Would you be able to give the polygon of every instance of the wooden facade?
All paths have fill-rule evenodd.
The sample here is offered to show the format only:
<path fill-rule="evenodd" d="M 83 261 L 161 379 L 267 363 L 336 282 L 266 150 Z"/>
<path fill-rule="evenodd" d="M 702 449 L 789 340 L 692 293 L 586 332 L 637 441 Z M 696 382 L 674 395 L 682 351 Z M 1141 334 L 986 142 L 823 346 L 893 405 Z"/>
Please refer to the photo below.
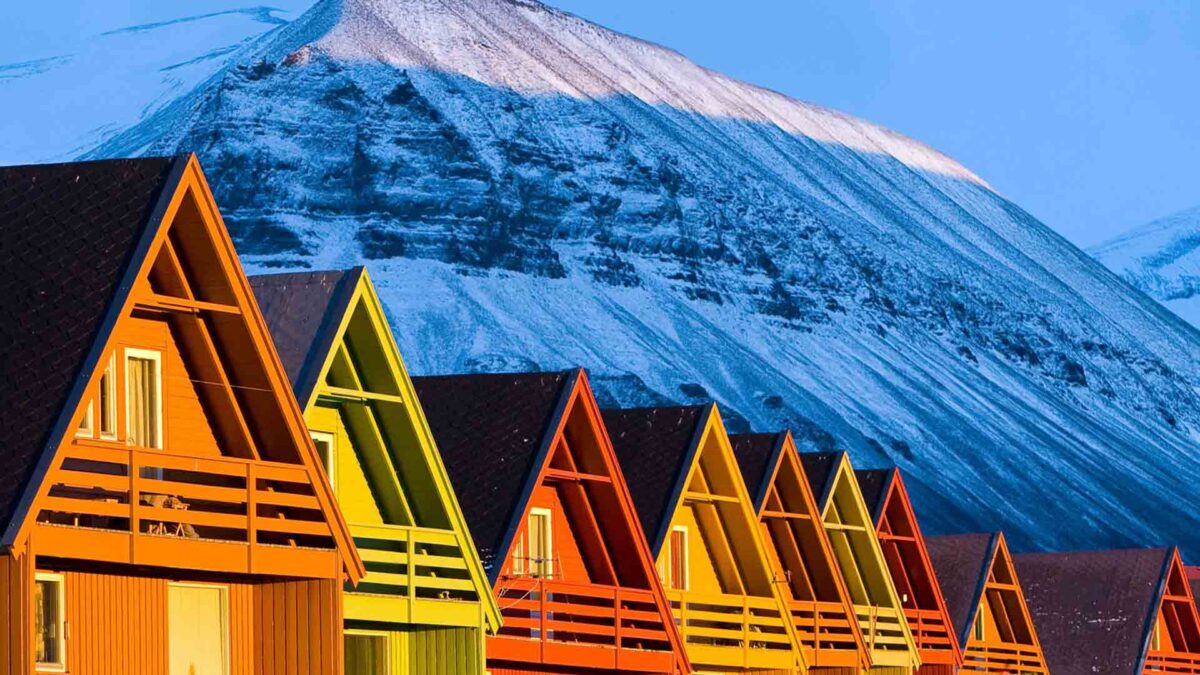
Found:
<path fill-rule="evenodd" d="M 494 675 L 546 673 L 683 673 L 691 670 L 626 486 L 584 371 L 416 378 L 414 382 L 484 560 L 504 622 L 497 635 L 487 638 L 487 669 Z"/>
<path fill-rule="evenodd" d="M 879 675 L 914 674 L 921 664 L 919 651 L 911 633 L 902 602 L 894 584 L 870 515 L 848 456 L 844 452 L 800 453 L 801 462 L 821 512 L 823 523 L 829 537 L 870 655 L 870 673 Z"/>
<path fill-rule="evenodd" d="M 749 434 L 732 436 L 731 441 L 751 499 L 756 509 L 776 578 L 783 591 L 802 648 L 808 673 L 827 675 L 854 675 L 869 667 L 870 656 L 817 506 L 805 476 L 790 431 L 774 434 Z"/>
<path fill-rule="evenodd" d="M 101 252 L 123 263 L 112 269 L 111 296 L 89 305 L 88 288 L 71 289 L 95 315 L 74 320 L 94 322 L 61 404 L 46 413 L 46 443 L 28 473 L 5 534 L 0 605 L 0 672 L 28 674 L 34 672 L 179 674 L 340 673 L 342 668 L 342 583 L 357 583 L 364 570 L 319 464 L 301 414 L 197 161 L 183 156 L 172 160 L 135 160 L 33 168 L 25 198 L 36 199 L 41 190 L 54 190 L 31 213 L 43 214 L 69 203 L 80 210 L 30 227 L 73 227 L 84 221 L 90 237 L 102 231 L 106 247 L 128 238 L 128 249 Z M 82 264 L 81 277 L 97 278 L 106 263 L 90 259 L 90 245 L 59 232 L 60 245 L 73 252 L 46 269 L 46 283 Z M 66 330 L 45 333 L 45 365 L 76 351 Z M 151 206 L 137 207 L 130 187 L 148 172 L 160 174 Z M 32 415 L 37 411 L 9 398 L 5 415 Z M 44 374 L 47 389 L 56 383 L 52 364 Z M 20 219 L 6 221 L 20 241 Z M 45 288 L 49 296 L 71 285 Z M 29 406 L 38 394 L 26 391 Z"/>
<path fill-rule="evenodd" d="M 390 673 L 420 673 L 424 675 L 480 675 L 485 671 L 484 636 L 500 629 L 499 611 L 424 415 L 367 272 L 360 268 L 343 271 L 263 275 L 250 280 L 289 374 L 342 511 L 368 571 L 357 587 L 345 591 L 347 675 L 372 675 L 382 668 Z"/>
<path fill-rule="evenodd" d="M 855 472 L 875 524 L 876 533 L 921 659 L 920 675 L 954 675 L 963 662 L 957 636 L 947 610 L 945 600 L 899 469 L 892 468 L 884 470 L 860 470 Z"/>
<path fill-rule="evenodd" d="M 989 673 L 995 675 L 1018 673 L 1046 675 L 1049 671 L 1023 591 L 1002 533 L 988 534 L 939 536 L 927 538 L 927 545 L 944 593 L 963 651 L 962 673 Z"/>
<path fill-rule="evenodd" d="M 692 663 L 700 672 L 791 673 L 804 667 L 803 653 L 783 592 L 771 566 L 765 541 L 716 405 L 605 411 L 605 418 L 637 507 Z"/>

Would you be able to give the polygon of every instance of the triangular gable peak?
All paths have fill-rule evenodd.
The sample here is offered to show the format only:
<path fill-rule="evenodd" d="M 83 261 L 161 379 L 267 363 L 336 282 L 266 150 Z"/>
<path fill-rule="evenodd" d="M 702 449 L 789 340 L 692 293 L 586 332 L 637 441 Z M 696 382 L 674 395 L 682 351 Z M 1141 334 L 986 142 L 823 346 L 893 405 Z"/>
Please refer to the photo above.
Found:
<path fill-rule="evenodd" d="M 690 667 L 647 545 L 584 370 L 561 374 L 492 375 L 415 378 L 416 387 L 427 407 L 435 436 L 454 457 L 471 453 L 479 467 L 450 466 L 456 488 L 498 495 L 499 480 L 506 485 L 504 518 L 489 518 L 490 506 L 476 503 L 466 513 L 482 526 L 472 531 L 492 553 L 491 576 L 496 597 L 503 612 L 503 627 L 496 638 L 489 640 L 488 659 L 492 667 L 567 666 L 659 673 L 686 672 Z M 496 439 L 492 449 L 480 449 L 485 439 L 454 431 L 469 415 L 478 425 L 509 437 Z M 537 392 L 558 392 L 533 404 L 535 409 L 513 416 L 505 407 L 528 408 Z M 522 468 L 499 479 L 493 468 L 501 464 Z M 457 404 L 462 410 L 449 412 L 443 406 Z"/>
<path fill-rule="evenodd" d="M 26 514 L 11 540 L 18 547 L 36 526 L 38 554 L 112 562 L 292 576 L 331 576 L 343 568 L 352 580 L 360 578 L 363 568 L 330 490 L 285 375 L 198 162 L 194 157 L 179 158 L 158 210 L 139 241 L 70 406 L 71 421 L 45 461 L 44 479 L 28 484 Z"/>
<path fill-rule="evenodd" d="M 1177 549 L 1172 549 L 1161 589 L 1161 593 L 1148 637 L 1143 672 L 1172 672 L 1192 674 L 1200 673 L 1200 616 L 1197 612 L 1193 590 Z"/>
<path fill-rule="evenodd" d="M 1024 594 L 1002 533 L 989 535 L 953 535 L 928 538 L 927 544 L 944 591 L 963 651 L 963 669 L 999 675 L 1013 672 L 1048 673 L 1046 662 Z"/>
<path fill-rule="evenodd" d="M 913 669 L 920 665 L 919 655 L 875 530 L 874 520 L 869 513 L 847 454 L 843 452 L 827 453 L 801 453 L 800 458 L 822 514 L 824 524 L 857 615 L 864 638 L 871 652 L 873 666 Z"/>
<path fill-rule="evenodd" d="M 693 663 L 700 667 L 747 669 L 795 667 L 804 657 L 792 623 L 786 619 L 786 603 L 774 576 L 755 513 L 717 407 L 711 404 L 703 406 L 605 411 L 605 418 L 625 474 L 630 477 L 632 492 L 645 528 L 652 533 L 651 546 Z"/>
<path fill-rule="evenodd" d="M 348 596 L 345 616 L 350 620 L 406 619 L 408 623 L 477 624 L 479 608 L 468 603 L 482 602 L 488 626 L 493 632 L 500 627 L 499 611 L 440 456 L 369 275 L 362 267 L 341 271 L 289 273 L 254 276 L 250 280 L 293 384 L 342 510 L 367 560 L 368 575 L 357 590 L 375 597 Z M 407 579 L 409 558 L 393 555 L 398 541 L 417 550 L 435 553 Z"/>
<path fill-rule="evenodd" d="M 801 466 L 790 431 L 776 434 L 749 434 L 732 436 L 731 441 L 749 491 L 754 498 L 768 551 L 785 595 L 809 667 L 845 667 L 862 669 L 868 667 L 870 658 L 831 545 L 821 521 L 821 515 Z"/>
<path fill-rule="evenodd" d="M 873 513 L 878 538 L 924 665 L 961 665 L 961 652 L 956 634 L 921 531 L 899 469 L 860 471 L 856 473 L 869 505 L 874 504 Z"/>

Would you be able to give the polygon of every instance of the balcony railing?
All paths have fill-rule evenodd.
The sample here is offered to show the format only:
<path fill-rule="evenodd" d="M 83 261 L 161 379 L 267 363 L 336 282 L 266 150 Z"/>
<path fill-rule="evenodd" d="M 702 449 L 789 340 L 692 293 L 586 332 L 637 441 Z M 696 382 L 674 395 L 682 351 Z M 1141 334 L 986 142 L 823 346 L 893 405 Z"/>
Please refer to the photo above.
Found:
<path fill-rule="evenodd" d="M 732 666 L 742 668 L 790 668 L 795 660 L 791 639 L 775 599 L 752 596 L 696 593 L 688 591 L 671 590 L 667 592 L 677 624 L 688 649 L 689 656 L 695 665 Z"/>
<path fill-rule="evenodd" d="M 790 600 L 789 609 L 801 643 L 804 649 L 806 662 L 811 666 L 846 667 L 856 667 L 860 664 L 859 647 L 854 635 L 853 626 L 844 606 L 838 603 Z"/>
<path fill-rule="evenodd" d="M 908 608 L 904 611 L 910 631 L 919 650 L 923 655 L 923 661 L 928 661 L 927 655 L 931 653 L 941 653 L 952 659 L 954 650 L 951 636 L 943 616 L 939 611 Z M 944 663 L 951 663 L 949 659 Z"/>
<path fill-rule="evenodd" d="M 337 575 L 332 534 L 303 466 L 223 457 L 193 457 L 157 450 L 81 442 L 69 445 L 46 499 L 39 504 L 39 552 L 47 555 L 62 554 L 138 564 L 164 564 L 177 567 L 314 576 Z M 127 545 L 121 546 L 113 536 L 127 539 Z M 284 548 L 298 553 L 282 554 Z M 321 567 L 317 575 L 312 566 Z"/>
<path fill-rule="evenodd" d="M 504 623 L 497 637 L 489 640 L 489 659 L 563 665 L 587 664 L 591 667 L 623 669 L 667 673 L 674 669 L 675 657 L 663 618 L 650 591 L 531 577 L 509 577 L 498 581 L 496 592 Z"/>
<path fill-rule="evenodd" d="M 1147 656 L 1143 672 L 1147 674 L 1154 673 L 1161 673 L 1169 675 L 1195 675 L 1200 674 L 1200 654 L 1194 654 L 1170 652 L 1151 651 Z"/>
<path fill-rule="evenodd" d="M 907 622 L 901 611 L 874 606 L 854 605 L 855 611 L 863 637 L 867 647 L 874 652 L 903 652 L 909 649 L 908 644 L 905 639 L 903 622 Z"/>
<path fill-rule="evenodd" d="M 1037 649 L 1031 645 L 1011 644 L 988 644 L 971 640 L 964 652 L 964 663 L 960 672 L 967 673 L 990 673 L 1001 675 L 1016 673 L 1035 675 L 1047 675 L 1047 671 Z"/>
<path fill-rule="evenodd" d="M 351 531 L 357 547 L 367 569 L 367 574 L 353 591 L 359 593 L 402 596 L 412 599 L 420 599 L 474 602 L 479 599 L 456 536 L 452 531 L 404 526 L 351 524 Z"/>

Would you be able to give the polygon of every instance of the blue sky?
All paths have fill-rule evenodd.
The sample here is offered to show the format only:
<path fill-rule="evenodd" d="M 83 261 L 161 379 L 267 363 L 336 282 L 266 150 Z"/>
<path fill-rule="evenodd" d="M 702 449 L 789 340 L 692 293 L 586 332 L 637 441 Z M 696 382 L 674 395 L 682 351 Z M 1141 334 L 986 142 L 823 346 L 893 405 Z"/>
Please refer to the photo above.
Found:
<path fill-rule="evenodd" d="M 1007 196 L 1076 243 L 1088 246 L 1150 219 L 1200 203 L 1200 2 L 1008 1 L 1004 2 L 831 0 L 819 2 L 779 0 L 732 3 L 724 0 L 552 0 L 552 4 L 614 29 L 669 46 L 707 67 L 806 100 L 864 117 L 921 140 L 958 159 Z"/>
<path fill-rule="evenodd" d="M 1164 0 L 1155 4 L 1106 0 L 1013 0 L 991 3 L 950 0 L 758 0 L 735 3 L 724 0 L 549 0 L 552 4 L 609 27 L 672 47 L 703 65 L 795 97 L 858 115 L 920 139 L 961 161 L 1000 191 L 1078 244 L 1086 246 L 1154 218 L 1200 203 L 1200 185 L 1195 168 L 1200 146 L 1200 2 Z M 46 0 L 32 3 L 10 2 L 0 12 L 0 64 L 51 57 L 107 29 L 247 6 L 245 0 L 205 0 L 196 4 L 141 0 Z M 264 0 L 293 19 L 311 0 Z"/>

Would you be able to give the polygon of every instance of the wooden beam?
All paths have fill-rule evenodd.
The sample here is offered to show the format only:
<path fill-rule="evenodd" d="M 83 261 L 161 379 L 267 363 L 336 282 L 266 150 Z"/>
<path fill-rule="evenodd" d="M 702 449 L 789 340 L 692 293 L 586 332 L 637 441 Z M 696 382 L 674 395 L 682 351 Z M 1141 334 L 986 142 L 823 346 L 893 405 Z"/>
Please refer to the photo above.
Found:
<path fill-rule="evenodd" d="M 592 482 L 606 484 L 611 484 L 612 480 L 610 477 L 601 475 L 551 468 L 547 468 L 545 474 L 546 479 L 558 480 L 570 482 Z"/>
<path fill-rule="evenodd" d="M 784 511 L 765 510 L 761 513 L 763 518 L 770 518 L 792 520 L 811 520 L 810 516 L 806 514 L 796 513 Z"/>
<path fill-rule="evenodd" d="M 177 313 L 186 313 L 197 314 L 208 312 L 237 315 L 241 314 L 241 310 L 235 306 L 189 299 L 172 297 L 151 292 L 143 295 L 137 299 L 135 304 L 136 308 Z"/>
<path fill-rule="evenodd" d="M 705 493 L 690 491 L 684 492 L 684 499 L 688 501 L 703 503 L 716 503 L 720 502 L 725 503 L 740 504 L 739 500 L 735 497 L 728 496 L 709 493 Z"/>
<path fill-rule="evenodd" d="M 363 403 L 371 401 L 404 405 L 405 401 L 401 396 L 368 391 L 354 388 L 325 385 L 319 388 L 319 396 L 329 399 L 333 402 L 354 402 Z"/>
<path fill-rule="evenodd" d="M 826 522 L 824 527 L 828 530 L 851 532 L 859 532 L 864 533 L 868 532 L 868 529 L 862 526 L 828 522 Z"/>
<path fill-rule="evenodd" d="M 211 380 L 201 385 L 210 388 L 216 387 L 217 394 L 213 397 L 230 410 L 227 416 L 216 411 L 214 423 L 220 426 L 230 426 L 227 420 L 223 425 L 221 419 L 232 420 L 234 428 L 223 430 L 227 433 L 231 433 L 244 444 L 246 453 L 253 459 L 260 460 L 261 456 L 234 392 L 232 384 L 222 363 L 214 341 L 203 318 L 197 315 L 192 315 L 183 322 L 193 329 L 181 331 L 184 340 L 190 343 L 188 350 L 193 359 L 199 360 L 206 357 L 212 364 L 208 369 L 203 369 L 197 374 Z M 189 334 L 193 335 L 192 339 L 187 339 Z M 202 353 L 196 354 L 196 349 Z"/>

